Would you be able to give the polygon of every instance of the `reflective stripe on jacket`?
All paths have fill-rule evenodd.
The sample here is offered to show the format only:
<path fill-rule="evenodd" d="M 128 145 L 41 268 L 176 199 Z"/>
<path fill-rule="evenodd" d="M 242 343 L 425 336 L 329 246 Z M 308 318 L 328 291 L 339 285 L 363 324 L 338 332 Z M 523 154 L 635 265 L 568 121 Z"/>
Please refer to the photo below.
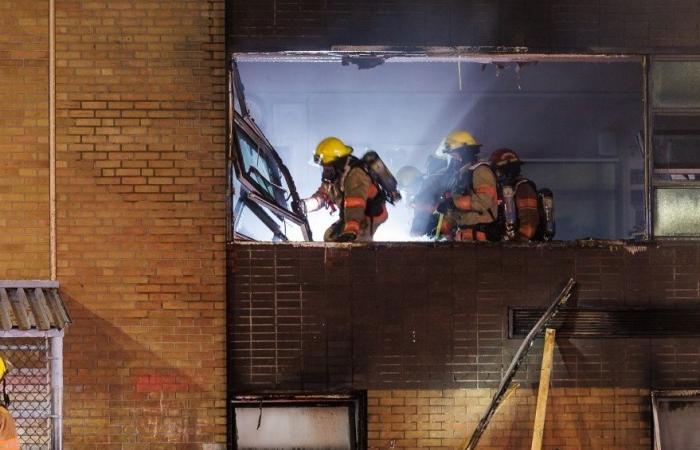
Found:
<path fill-rule="evenodd" d="M 372 181 L 369 175 L 361 167 L 353 167 L 343 181 L 343 192 L 342 217 L 345 223 L 343 232 L 353 232 L 358 236 L 358 240 L 371 240 L 379 225 L 388 219 L 385 202 L 379 197 L 380 193 L 377 187 Z"/>
<path fill-rule="evenodd" d="M 453 185 L 451 192 L 456 209 L 449 212 L 447 216 L 450 221 L 458 226 L 467 226 L 495 222 L 498 212 L 498 198 L 496 177 L 491 168 L 485 162 L 464 167 L 460 171 Z"/>
<path fill-rule="evenodd" d="M 4 406 L 0 406 L 0 450 L 20 450 L 20 446 L 16 430 L 15 422 L 10 413 Z"/>
<path fill-rule="evenodd" d="M 370 177 L 361 167 L 351 167 L 335 183 L 324 183 L 314 195 L 326 195 L 329 200 L 340 208 L 340 214 L 341 224 L 335 224 L 327 230 L 323 240 L 332 241 L 341 234 L 351 232 L 357 235 L 357 241 L 371 241 L 374 234 L 379 226 L 387 220 L 388 214 L 384 200 L 379 190 Z"/>
<path fill-rule="evenodd" d="M 518 222 L 518 232 L 515 240 L 526 241 L 533 239 L 538 228 L 540 219 L 539 215 L 537 193 L 531 182 L 525 179 L 517 182 L 514 196 L 517 210 Z"/>

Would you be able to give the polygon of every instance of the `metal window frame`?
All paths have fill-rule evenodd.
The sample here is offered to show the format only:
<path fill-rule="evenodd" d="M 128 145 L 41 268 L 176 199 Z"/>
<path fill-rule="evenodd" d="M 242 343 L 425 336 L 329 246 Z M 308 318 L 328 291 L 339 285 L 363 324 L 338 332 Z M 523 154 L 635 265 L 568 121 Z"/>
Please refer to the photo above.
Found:
<path fill-rule="evenodd" d="M 245 241 L 246 236 L 242 235 L 237 236 L 235 229 L 236 222 L 233 201 L 235 195 L 234 176 L 241 185 L 240 200 L 268 227 L 275 237 L 286 241 L 286 237 L 281 231 L 270 214 L 280 219 L 286 219 L 301 227 L 305 240 L 312 240 L 311 230 L 306 217 L 300 207 L 301 201 L 292 176 L 279 155 L 249 114 L 245 99 L 244 88 L 237 67 L 235 57 L 231 57 L 228 64 L 228 79 L 227 162 L 227 238 L 230 243 L 238 237 Z M 256 145 L 256 149 L 273 170 L 271 184 L 280 185 L 285 181 L 290 199 L 285 199 L 279 195 L 272 196 L 252 177 L 245 171 L 241 149 L 237 137 L 239 132 Z M 238 104 L 241 112 L 236 111 L 235 104 Z"/>
<path fill-rule="evenodd" d="M 656 107 L 653 103 L 653 94 L 654 82 L 652 74 L 652 65 L 657 62 L 700 62 L 700 55 L 648 55 L 644 58 L 646 62 L 645 73 L 645 104 L 646 112 L 645 116 L 646 122 L 645 143 L 646 147 L 645 180 L 645 186 L 647 206 L 647 218 L 648 240 L 671 241 L 695 241 L 700 240 L 700 232 L 696 235 L 672 236 L 658 235 L 654 234 L 655 212 L 655 196 L 656 188 L 671 189 L 696 188 L 700 190 L 700 180 L 654 181 L 654 157 L 653 140 L 655 135 L 654 119 L 655 115 L 697 115 L 700 119 L 700 107 L 690 108 L 680 108 Z"/>

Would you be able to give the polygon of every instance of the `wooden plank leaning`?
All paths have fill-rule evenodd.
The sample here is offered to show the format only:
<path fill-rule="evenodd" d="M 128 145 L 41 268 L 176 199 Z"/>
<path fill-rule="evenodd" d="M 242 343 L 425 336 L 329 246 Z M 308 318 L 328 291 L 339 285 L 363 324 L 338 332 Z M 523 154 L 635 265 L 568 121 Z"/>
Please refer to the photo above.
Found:
<path fill-rule="evenodd" d="M 532 346 L 535 338 L 551 321 L 563 305 L 565 305 L 571 296 L 573 288 L 576 284 L 573 278 L 570 278 L 563 289 L 536 323 L 520 345 L 503 377 L 499 386 L 490 403 L 488 408 L 473 433 L 466 447 L 463 448 L 466 450 L 474 450 L 496 410 L 501 403 L 519 367 Z"/>
<path fill-rule="evenodd" d="M 553 359 L 556 330 L 548 327 L 545 332 L 545 337 L 541 370 L 535 418 L 533 430 L 533 434 L 531 450 L 541 450 L 542 446 L 547 404 Z"/>

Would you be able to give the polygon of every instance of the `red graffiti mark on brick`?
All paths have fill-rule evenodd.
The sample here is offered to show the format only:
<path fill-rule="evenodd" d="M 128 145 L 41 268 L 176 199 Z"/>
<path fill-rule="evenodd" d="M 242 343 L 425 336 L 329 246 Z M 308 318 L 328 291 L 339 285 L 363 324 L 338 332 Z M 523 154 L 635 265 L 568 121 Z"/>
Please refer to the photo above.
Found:
<path fill-rule="evenodd" d="M 146 374 L 144 375 L 140 375 L 136 380 L 136 392 L 146 393 L 153 392 L 186 392 L 188 389 L 188 385 L 183 379 L 173 375 Z"/>

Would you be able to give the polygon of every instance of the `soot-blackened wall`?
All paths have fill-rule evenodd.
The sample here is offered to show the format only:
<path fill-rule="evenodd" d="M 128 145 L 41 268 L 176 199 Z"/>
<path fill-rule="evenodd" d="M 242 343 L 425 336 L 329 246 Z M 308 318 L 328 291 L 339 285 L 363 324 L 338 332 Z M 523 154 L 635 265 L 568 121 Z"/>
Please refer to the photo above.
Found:
<path fill-rule="evenodd" d="M 484 245 L 379 244 L 364 246 L 240 244 L 228 248 L 234 263 L 228 305 L 230 328 L 228 339 L 231 390 L 238 392 L 270 390 L 287 391 L 330 391 L 342 389 L 425 389 L 492 388 L 497 386 L 521 339 L 508 339 L 508 306 L 547 306 L 570 276 L 578 282 L 574 300 L 579 307 L 665 308 L 693 308 L 700 299 L 700 245 L 691 243 L 635 246 L 598 244 L 587 247 L 568 244 L 534 247 L 507 247 Z M 553 376 L 553 387 L 596 388 L 667 388 L 696 387 L 700 378 L 699 338 L 558 339 Z M 542 346 L 539 340 L 515 380 L 529 386 L 538 380 Z"/>
<path fill-rule="evenodd" d="M 589 51 L 617 49 L 632 52 L 652 53 L 679 52 L 696 53 L 700 45 L 700 4 L 693 0 L 668 1 L 664 0 L 540 0 L 536 1 L 518 0 L 500 1 L 472 0 L 227 0 L 227 34 L 230 51 L 247 51 L 309 49 L 319 50 L 341 45 L 426 46 L 522 46 L 545 51 L 564 50 Z"/>

